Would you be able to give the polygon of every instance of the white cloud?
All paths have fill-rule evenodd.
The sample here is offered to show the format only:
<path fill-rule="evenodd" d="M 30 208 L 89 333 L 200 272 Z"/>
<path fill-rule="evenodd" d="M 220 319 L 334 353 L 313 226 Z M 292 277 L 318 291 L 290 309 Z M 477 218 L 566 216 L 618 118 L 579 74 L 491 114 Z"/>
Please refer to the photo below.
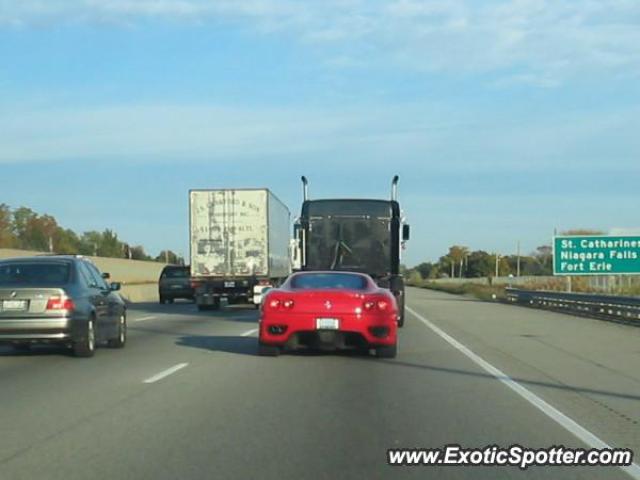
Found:
<path fill-rule="evenodd" d="M 141 20 L 152 18 L 174 22 L 225 22 L 267 34 L 287 35 L 312 48 L 328 50 L 326 55 L 337 58 L 362 57 L 363 48 L 369 53 L 368 64 L 377 66 L 390 64 L 416 70 L 432 71 L 497 73 L 504 78 L 504 85 L 518 83 L 551 87 L 573 78 L 588 75 L 640 76 L 640 3 L 635 0 L 575 0 L 566 2 L 546 0 L 395 0 L 390 2 L 378 0 L 329 0 L 323 1 L 261 0 L 76 0 L 0 0 L 0 26 L 28 26 L 86 22 L 134 25 Z"/>

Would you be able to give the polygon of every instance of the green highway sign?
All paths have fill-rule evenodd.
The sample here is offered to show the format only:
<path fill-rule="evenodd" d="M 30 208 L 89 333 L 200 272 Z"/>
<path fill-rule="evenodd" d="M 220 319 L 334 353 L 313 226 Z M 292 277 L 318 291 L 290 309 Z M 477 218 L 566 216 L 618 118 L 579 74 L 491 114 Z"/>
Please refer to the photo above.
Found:
<path fill-rule="evenodd" d="M 554 275 L 605 275 L 640 274 L 640 236 L 619 236 L 598 235 L 594 236 L 555 236 L 553 244 L 554 249 L 553 254 Z"/>

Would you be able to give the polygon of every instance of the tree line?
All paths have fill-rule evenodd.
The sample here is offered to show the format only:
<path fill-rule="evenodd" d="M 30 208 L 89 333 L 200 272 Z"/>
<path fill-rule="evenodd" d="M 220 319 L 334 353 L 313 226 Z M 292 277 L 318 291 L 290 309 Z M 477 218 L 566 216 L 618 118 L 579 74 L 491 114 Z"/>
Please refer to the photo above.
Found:
<path fill-rule="evenodd" d="M 519 273 L 524 276 L 547 275 L 552 275 L 552 246 L 544 245 L 537 247 L 535 251 L 527 255 L 501 255 L 480 250 L 471 251 L 468 247 L 458 245 L 450 246 L 448 253 L 442 256 L 435 262 L 424 262 L 406 271 L 407 277 L 418 276 L 422 279 L 449 278 L 464 278 L 506 276 Z"/>
<path fill-rule="evenodd" d="M 502 255 L 481 250 L 470 251 L 469 247 L 458 245 L 449 246 L 448 253 L 440 257 L 437 262 L 424 262 L 410 269 L 406 269 L 404 273 L 407 278 L 422 279 L 449 278 L 464 278 L 487 277 L 517 275 L 518 273 L 522 276 L 549 276 L 553 274 L 553 251 L 550 245 L 538 246 L 535 251 L 527 255 Z M 605 233 L 599 230 L 591 229 L 574 229 L 560 232 L 561 235 L 599 235 Z"/>
<path fill-rule="evenodd" d="M 106 229 L 102 232 L 94 231 L 89 231 L 79 234 L 70 229 L 63 228 L 52 215 L 40 214 L 24 206 L 14 209 L 3 203 L 0 207 L 0 248 L 9 248 L 66 254 L 76 254 L 163 262 L 175 264 L 184 264 L 184 260 L 176 254 L 170 250 L 164 250 L 156 257 L 147 254 L 143 246 L 139 245 L 132 245 L 119 239 L 117 234 L 112 229 Z"/>

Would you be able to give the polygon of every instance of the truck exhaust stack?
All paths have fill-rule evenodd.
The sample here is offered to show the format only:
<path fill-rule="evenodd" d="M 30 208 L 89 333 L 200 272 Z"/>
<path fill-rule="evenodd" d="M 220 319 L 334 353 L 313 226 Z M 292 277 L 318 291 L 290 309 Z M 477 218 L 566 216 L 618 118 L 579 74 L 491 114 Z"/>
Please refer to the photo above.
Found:
<path fill-rule="evenodd" d="M 400 176 L 396 175 L 393 177 L 392 184 L 392 189 L 391 200 L 393 201 L 397 201 L 397 187 L 399 179 L 399 177 Z"/>
<path fill-rule="evenodd" d="M 306 176 L 302 176 L 301 179 L 301 180 L 303 184 L 303 197 L 304 201 L 307 201 L 308 199 L 308 182 Z"/>

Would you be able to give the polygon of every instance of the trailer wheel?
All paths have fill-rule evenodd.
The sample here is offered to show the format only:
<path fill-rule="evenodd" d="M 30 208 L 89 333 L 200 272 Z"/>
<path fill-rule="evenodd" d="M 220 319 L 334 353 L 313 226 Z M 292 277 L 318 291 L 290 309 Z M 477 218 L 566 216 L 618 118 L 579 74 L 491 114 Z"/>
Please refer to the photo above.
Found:
<path fill-rule="evenodd" d="M 404 326 L 405 316 L 405 306 L 404 295 L 399 295 L 401 296 L 395 297 L 399 299 L 398 304 L 398 318 L 397 323 L 399 328 L 402 328 Z"/>

